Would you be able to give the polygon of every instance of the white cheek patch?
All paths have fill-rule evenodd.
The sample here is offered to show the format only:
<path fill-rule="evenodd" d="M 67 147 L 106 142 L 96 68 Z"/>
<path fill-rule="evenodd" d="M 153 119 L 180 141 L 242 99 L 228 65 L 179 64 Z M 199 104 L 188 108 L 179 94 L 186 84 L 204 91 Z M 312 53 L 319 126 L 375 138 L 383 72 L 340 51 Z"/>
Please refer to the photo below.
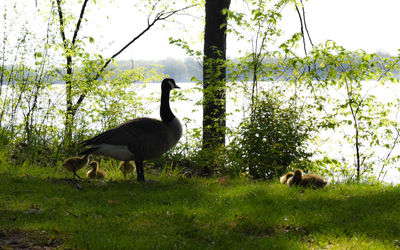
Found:
<path fill-rule="evenodd" d="M 172 80 L 168 80 L 169 86 L 170 84 L 171 89 L 175 88 L 175 86 L 176 86 Z"/>

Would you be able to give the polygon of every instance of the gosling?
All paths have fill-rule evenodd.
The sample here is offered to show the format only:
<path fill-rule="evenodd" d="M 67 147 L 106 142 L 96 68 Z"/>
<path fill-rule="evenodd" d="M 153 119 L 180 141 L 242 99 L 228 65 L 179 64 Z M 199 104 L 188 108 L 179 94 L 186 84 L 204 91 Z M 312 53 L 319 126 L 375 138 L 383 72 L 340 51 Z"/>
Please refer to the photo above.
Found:
<path fill-rule="evenodd" d="M 96 178 L 97 179 L 105 179 L 107 176 L 106 172 L 103 170 L 99 168 L 99 163 L 96 161 L 92 161 L 88 164 L 92 169 L 87 172 L 87 177 L 92 179 Z"/>
<path fill-rule="evenodd" d="M 68 158 L 63 162 L 61 166 L 67 170 L 73 173 L 73 178 L 77 177 L 80 179 L 82 179 L 76 172 L 88 164 L 89 160 L 89 154 L 86 154 L 81 157 L 77 156 Z"/>
<path fill-rule="evenodd" d="M 134 162 L 132 161 L 124 161 L 120 163 L 119 170 L 123 173 L 125 180 L 127 174 L 132 173 L 132 179 L 134 176 L 134 172 L 136 168 L 136 166 Z"/>
<path fill-rule="evenodd" d="M 289 179 L 289 178 L 294 176 L 294 173 L 290 171 L 291 172 L 289 172 L 281 177 L 280 180 L 280 181 L 282 184 L 286 184 L 288 179 Z"/>
<path fill-rule="evenodd" d="M 287 180 L 287 185 L 290 186 L 296 185 L 297 186 L 309 187 L 318 188 L 322 188 L 328 185 L 328 181 L 321 177 L 317 175 L 313 174 L 307 174 L 303 175 L 302 170 L 298 169 L 294 170 L 294 175 Z"/>

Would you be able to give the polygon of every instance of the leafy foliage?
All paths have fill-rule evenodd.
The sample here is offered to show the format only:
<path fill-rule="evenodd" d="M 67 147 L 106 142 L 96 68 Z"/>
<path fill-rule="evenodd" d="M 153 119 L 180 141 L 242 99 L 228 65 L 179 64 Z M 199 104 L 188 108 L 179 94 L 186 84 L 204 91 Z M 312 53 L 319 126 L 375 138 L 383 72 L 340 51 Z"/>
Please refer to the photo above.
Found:
<path fill-rule="evenodd" d="M 242 123 L 233 147 L 239 157 L 231 164 L 237 164 L 241 166 L 241 172 L 247 172 L 254 178 L 272 179 L 288 171 L 291 164 L 307 160 L 311 155 L 306 148 L 310 133 L 306 123 L 301 121 L 301 117 L 294 107 L 285 107 L 284 103 L 268 93 L 262 91 L 260 100 L 256 104 L 253 112 L 249 118 Z"/>
<path fill-rule="evenodd" d="M 391 82 L 398 82 L 392 71 L 397 67 L 398 59 L 381 57 L 376 54 L 369 54 L 361 50 L 357 51 L 349 51 L 333 42 L 329 41 L 324 44 L 314 47 L 309 56 L 302 58 L 293 58 L 288 61 L 288 67 L 292 68 L 292 74 L 289 78 L 289 82 L 305 88 L 312 97 L 312 101 L 307 104 L 309 115 L 315 117 L 316 124 L 322 136 L 324 131 L 344 131 L 334 136 L 340 138 L 338 145 L 343 145 L 342 153 L 338 161 L 344 161 L 346 166 L 353 169 L 351 175 L 359 181 L 364 174 L 378 173 L 380 177 L 385 166 L 392 165 L 400 155 L 394 154 L 399 138 L 397 117 L 399 101 L 397 97 L 393 98 L 384 93 L 395 87 Z M 343 152 L 349 145 L 351 154 Z M 323 141 L 327 137 L 321 136 Z"/>
<path fill-rule="evenodd" d="M 210 150 L 201 150 L 202 131 L 200 127 L 192 128 L 190 123 L 194 120 L 190 113 L 183 119 L 186 125 L 184 141 L 157 163 L 184 174 L 181 169 L 190 169 L 192 175 L 220 174 L 245 175 L 249 173 L 253 177 L 271 178 L 290 168 L 298 165 L 331 175 L 337 180 L 350 179 L 370 181 L 371 177 L 382 178 L 389 167 L 395 167 L 400 155 L 398 145 L 400 137 L 399 128 L 399 98 L 393 95 L 397 88 L 400 56 L 392 56 L 367 53 L 361 50 L 350 51 L 330 40 L 315 46 L 300 57 L 296 51 L 305 35 L 303 31 L 293 34 L 285 41 L 281 41 L 283 31 L 278 29 L 283 9 L 303 2 L 284 0 L 276 1 L 250 0 L 240 9 L 223 10 L 223 14 L 229 18 L 227 29 L 245 44 L 242 57 L 217 63 L 228 67 L 226 85 L 216 86 L 227 93 L 237 92 L 244 96 L 243 104 L 250 109 L 241 110 L 244 119 L 240 127 L 227 127 L 222 123 L 217 123 L 219 129 L 227 133 L 228 145 Z M 134 117 L 149 114 L 148 103 L 158 101 L 158 96 L 139 96 L 136 91 L 143 86 L 134 83 L 156 81 L 169 74 L 176 79 L 188 79 L 192 77 L 200 85 L 192 90 L 201 95 L 201 66 L 203 53 L 194 49 L 183 39 L 170 38 L 170 43 L 179 46 L 195 59 L 180 61 L 169 59 L 161 61 L 165 68 L 153 66 L 153 62 L 121 62 L 121 67 L 111 65 L 113 60 L 102 55 L 100 40 L 83 29 L 73 39 L 79 18 L 76 12 L 83 2 L 88 3 L 86 11 L 94 13 L 103 7 L 97 1 L 80 1 L 76 3 L 53 0 L 38 12 L 36 21 L 41 20 L 42 31 L 35 33 L 21 17 L 25 16 L 22 2 L 3 1 L 0 6 L 2 24 L 0 44 L 0 143 L 4 162 L 10 160 L 19 165 L 29 162 L 44 165 L 54 165 L 66 154 L 76 153 L 75 143 L 88 136 L 112 127 Z M 138 2 L 137 8 L 145 6 L 149 25 L 156 20 L 163 21 L 182 9 L 177 8 L 179 1 L 154 1 Z M 71 125 L 72 147 L 64 148 L 65 125 Z M 61 3 L 64 25 L 60 27 L 57 3 Z M 85 14 L 80 25 L 87 27 L 92 20 Z M 237 101 L 233 98 L 236 110 L 227 110 L 228 119 L 239 109 Z M 185 99 L 187 93 L 180 93 L 172 98 Z M 61 28 L 66 33 L 66 40 L 59 39 Z M 215 78 L 221 75 L 217 72 L 207 72 Z M 333 141 L 335 148 L 331 149 L 324 147 Z M 66 116 L 72 116 L 72 123 L 67 124 Z M 318 152 L 311 159 L 309 152 Z M 184 1 L 191 5 L 195 1 Z M 66 62 L 69 56 L 73 62 Z"/>

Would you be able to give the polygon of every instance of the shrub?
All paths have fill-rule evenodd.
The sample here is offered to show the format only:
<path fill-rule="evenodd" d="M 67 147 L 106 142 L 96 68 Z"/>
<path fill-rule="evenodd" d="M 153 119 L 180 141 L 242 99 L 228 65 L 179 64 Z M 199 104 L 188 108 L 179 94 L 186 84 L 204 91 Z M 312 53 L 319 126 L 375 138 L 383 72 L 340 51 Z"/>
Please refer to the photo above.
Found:
<path fill-rule="evenodd" d="M 255 104 L 251 115 L 240 124 L 237 135 L 230 146 L 230 163 L 228 167 L 236 171 L 247 172 L 252 178 L 259 179 L 257 178 L 271 179 L 280 175 L 287 171 L 291 164 L 303 162 L 307 162 L 311 154 L 306 151 L 306 142 L 310 135 L 310 130 L 305 121 L 302 121 L 299 112 L 294 108 L 268 93 L 262 92 L 258 100 Z"/>

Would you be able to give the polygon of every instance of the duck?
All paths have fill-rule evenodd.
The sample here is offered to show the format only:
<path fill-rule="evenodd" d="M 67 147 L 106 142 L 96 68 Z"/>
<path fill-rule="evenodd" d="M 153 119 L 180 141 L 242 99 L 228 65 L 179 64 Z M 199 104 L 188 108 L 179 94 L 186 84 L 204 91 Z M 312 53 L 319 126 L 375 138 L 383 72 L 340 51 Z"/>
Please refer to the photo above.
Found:
<path fill-rule="evenodd" d="M 61 167 L 62 167 L 69 171 L 73 173 L 73 178 L 77 177 L 80 179 L 82 179 L 76 172 L 88 164 L 89 160 L 89 154 L 85 154 L 82 156 L 75 156 L 67 158 L 62 164 Z"/>
<path fill-rule="evenodd" d="M 303 173 L 301 169 L 297 169 L 294 171 L 294 175 L 287 180 L 287 185 L 290 186 L 296 185 L 297 186 L 309 187 L 318 188 L 322 188 L 328 185 L 328 181 L 323 178 L 322 177 L 315 174 L 307 174 L 303 175 Z"/>
<path fill-rule="evenodd" d="M 161 93 L 160 114 L 161 120 L 147 117 L 137 118 L 126 122 L 112 129 L 106 131 L 94 137 L 81 142 L 82 147 L 90 147 L 83 150 L 79 155 L 89 154 L 107 156 L 122 161 L 134 161 L 136 166 L 137 179 L 140 183 L 145 181 L 143 166 L 143 161 L 158 158 L 171 149 L 178 143 L 182 135 L 182 126 L 178 118 L 171 111 L 169 98 L 171 89 L 180 89 L 172 78 L 165 78 L 161 84 Z"/>
<path fill-rule="evenodd" d="M 280 181 L 282 184 L 286 184 L 286 183 L 289 178 L 294 176 L 294 172 L 290 171 L 288 173 L 280 177 Z"/>
<path fill-rule="evenodd" d="M 132 173 L 132 178 L 133 178 L 135 167 L 136 169 L 135 163 L 132 161 L 124 161 L 120 163 L 119 170 L 123 173 L 125 180 L 126 178 L 126 174 Z"/>

